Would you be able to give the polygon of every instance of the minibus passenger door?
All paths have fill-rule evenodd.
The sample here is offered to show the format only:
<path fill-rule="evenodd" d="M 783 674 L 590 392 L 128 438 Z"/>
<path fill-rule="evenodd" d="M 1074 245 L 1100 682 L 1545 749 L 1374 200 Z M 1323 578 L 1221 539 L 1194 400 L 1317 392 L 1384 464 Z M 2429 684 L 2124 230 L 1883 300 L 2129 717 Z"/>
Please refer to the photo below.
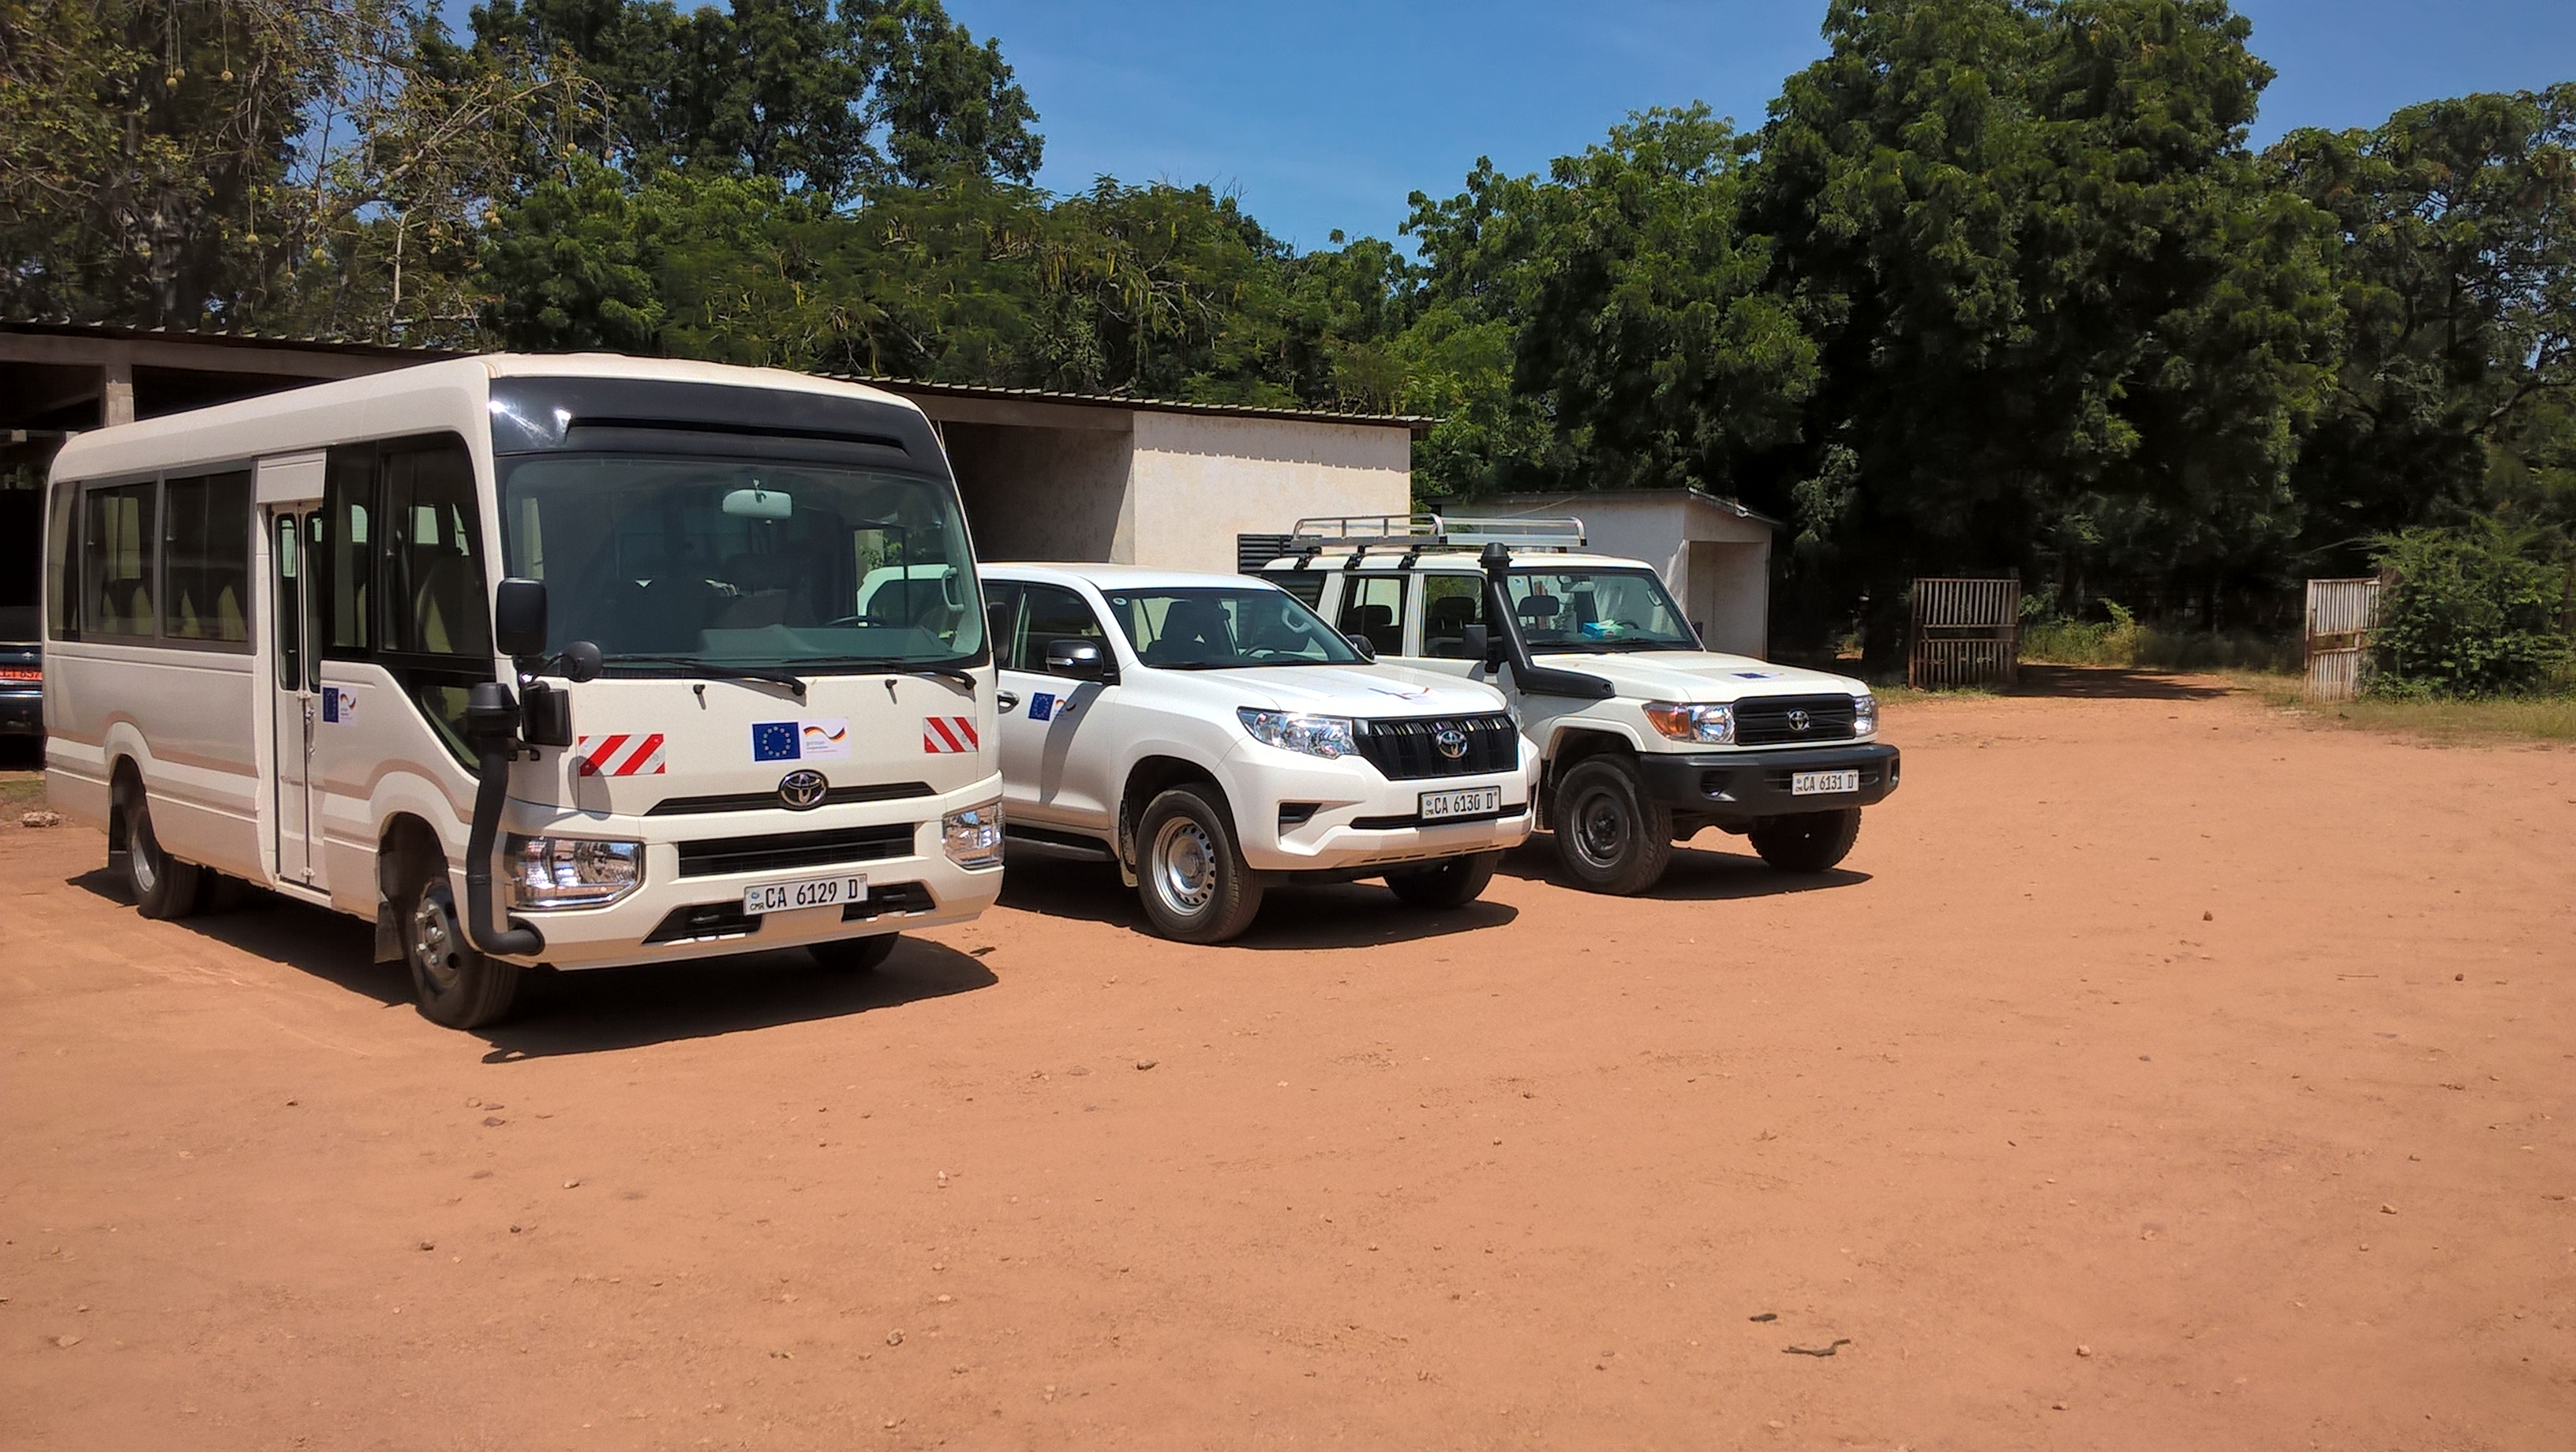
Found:
<path fill-rule="evenodd" d="M 307 587 L 313 576 L 309 556 L 317 535 L 318 515 L 280 510 L 271 513 L 275 669 L 272 694 L 276 779 L 274 858 L 280 881 L 318 887 L 319 853 L 314 850 L 316 820 L 311 768 L 320 708 L 315 612 L 319 604 Z"/>

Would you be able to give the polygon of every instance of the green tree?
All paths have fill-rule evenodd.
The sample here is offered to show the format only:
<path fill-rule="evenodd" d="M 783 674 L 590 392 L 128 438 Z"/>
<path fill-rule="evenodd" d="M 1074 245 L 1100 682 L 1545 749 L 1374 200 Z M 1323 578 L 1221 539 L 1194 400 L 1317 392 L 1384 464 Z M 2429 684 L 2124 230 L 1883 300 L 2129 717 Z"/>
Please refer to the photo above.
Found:
<path fill-rule="evenodd" d="M 2569 642 L 2560 622 L 2568 576 L 2565 562 L 2551 557 L 2544 535 L 2485 518 L 2458 528 L 2417 527 L 2378 539 L 2373 561 L 2391 580 L 2374 640 L 2381 667 L 2375 691 L 2399 695 L 2487 696 L 2526 693 L 2541 687 L 2569 658 Z"/>

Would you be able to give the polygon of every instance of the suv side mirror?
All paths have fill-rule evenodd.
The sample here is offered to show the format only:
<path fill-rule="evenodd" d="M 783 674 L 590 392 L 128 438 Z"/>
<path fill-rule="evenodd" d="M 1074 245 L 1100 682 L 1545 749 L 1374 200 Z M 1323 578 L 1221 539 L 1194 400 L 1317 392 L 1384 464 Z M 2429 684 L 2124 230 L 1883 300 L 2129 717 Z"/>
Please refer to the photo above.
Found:
<path fill-rule="evenodd" d="M 1378 657 L 1373 642 L 1366 636 L 1356 632 L 1346 632 L 1344 638 L 1361 657 L 1365 661 L 1374 663 Z"/>
<path fill-rule="evenodd" d="M 1104 681 L 1110 674 L 1108 662 L 1100 645 L 1078 640 L 1060 639 L 1049 643 L 1046 658 L 1047 674 L 1085 680 Z"/>
<path fill-rule="evenodd" d="M 1481 624 L 1467 624 L 1462 629 L 1462 647 L 1464 657 L 1487 667 L 1497 667 L 1500 663 L 1500 653 L 1495 649 L 1489 628 Z"/>
<path fill-rule="evenodd" d="M 548 619 L 547 589 L 543 582 L 524 578 L 506 578 L 497 587 L 493 614 L 494 638 L 501 654 L 515 658 L 539 655 L 545 648 Z"/>

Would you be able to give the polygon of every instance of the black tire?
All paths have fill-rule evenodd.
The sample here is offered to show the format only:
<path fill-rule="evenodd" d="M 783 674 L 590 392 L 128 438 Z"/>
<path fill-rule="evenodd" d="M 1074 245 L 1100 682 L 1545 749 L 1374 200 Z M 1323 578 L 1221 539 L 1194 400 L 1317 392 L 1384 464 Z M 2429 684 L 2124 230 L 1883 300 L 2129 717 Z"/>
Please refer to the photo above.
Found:
<path fill-rule="evenodd" d="M 194 912 L 201 878 L 198 866 L 175 859 L 160 847 L 151 824 L 147 796 L 138 782 L 128 786 L 119 801 L 125 845 L 124 862 L 127 884 L 140 914 L 148 919 L 176 919 Z"/>
<path fill-rule="evenodd" d="M 395 907 L 404 958 L 410 970 L 420 1013 L 435 1024 L 458 1029 L 476 1029 L 499 1021 L 512 1011 L 524 977 L 520 965 L 486 956 L 472 946 L 465 932 L 444 859 L 415 852 L 403 865 Z"/>
<path fill-rule="evenodd" d="M 1385 883 L 1407 906 L 1435 910 L 1460 908 L 1477 900 L 1490 882 L 1504 855 L 1500 850 L 1449 858 L 1428 867 L 1387 873 Z"/>
<path fill-rule="evenodd" d="M 808 950 L 819 967 L 837 973 L 857 974 L 873 972 L 887 961 L 899 940 L 899 934 L 888 933 L 865 937 L 840 939 L 809 945 Z"/>
<path fill-rule="evenodd" d="M 1656 886 L 1666 871 L 1672 848 L 1673 822 L 1671 810 L 1651 800 L 1634 765 L 1623 757 L 1604 755 L 1582 761 L 1565 774 L 1554 791 L 1549 816 L 1560 860 L 1568 874 L 1588 890 L 1613 895 L 1635 895 Z"/>
<path fill-rule="evenodd" d="M 1136 837 L 1138 891 L 1149 920 L 1162 936 L 1184 943 L 1216 944 L 1237 936 L 1253 922 L 1264 896 L 1264 882 L 1244 864 L 1229 816 L 1211 787 L 1181 785 L 1154 796 L 1140 817 Z"/>
<path fill-rule="evenodd" d="M 1788 872 L 1808 874 L 1825 872 L 1840 863 L 1855 844 L 1861 816 L 1859 808 L 1850 808 L 1833 811 L 1796 814 L 1766 819 L 1751 829 L 1748 836 L 1757 853 L 1773 868 Z"/>

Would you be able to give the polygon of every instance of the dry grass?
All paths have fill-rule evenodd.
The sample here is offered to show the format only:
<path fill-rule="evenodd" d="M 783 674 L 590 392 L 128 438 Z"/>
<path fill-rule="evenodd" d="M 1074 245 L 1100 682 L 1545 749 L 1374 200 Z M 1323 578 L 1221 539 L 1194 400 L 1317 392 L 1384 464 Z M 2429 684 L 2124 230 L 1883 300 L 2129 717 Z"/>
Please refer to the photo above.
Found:
<path fill-rule="evenodd" d="M 0 819 L 13 822 L 16 814 L 45 807 L 48 803 L 44 777 L 41 771 L 0 771 L 0 815 Z"/>
<path fill-rule="evenodd" d="M 2503 741 L 2576 742 L 2576 695 L 2474 700 L 2400 700 L 2369 698 L 2343 702 L 2316 702 L 2305 698 L 2295 677 L 2245 674 L 2230 677 L 2241 688 L 2255 692 L 2276 708 L 2298 712 L 2335 725 L 2413 735 L 2440 741 Z"/>

